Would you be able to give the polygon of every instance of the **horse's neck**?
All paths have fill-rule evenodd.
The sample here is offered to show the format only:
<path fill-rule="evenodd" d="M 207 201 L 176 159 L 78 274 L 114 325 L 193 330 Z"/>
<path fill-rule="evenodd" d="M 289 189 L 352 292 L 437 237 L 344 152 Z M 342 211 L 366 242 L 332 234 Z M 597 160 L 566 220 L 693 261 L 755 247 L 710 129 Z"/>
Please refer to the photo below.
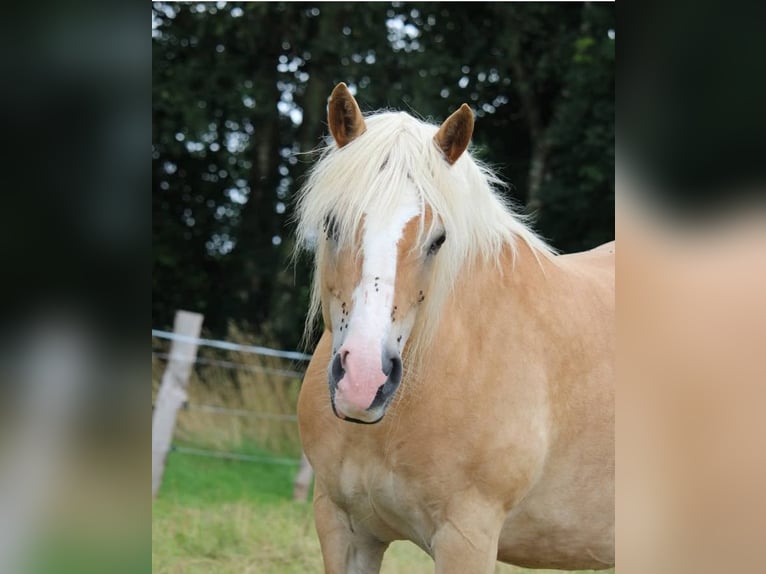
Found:
<path fill-rule="evenodd" d="M 457 283 L 451 299 L 454 311 L 469 317 L 482 309 L 504 309 L 508 306 L 500 303 L 512 299 L 519 302 L 542 295 L 541 291 L 547 289 L 548 275 L 554 271 L 553 263 L 544 255 L 539 253 L 519 238 L 514 250 L 511 246 L 506 246 L 497 261 L 476 260 L 471 263 L 469 272 L 463 274 L 461 280 Z"/>
<path fill-rule="evenodd" d="M 545 329 L 557 312 L 552 306 L 550 275 L 559 278 L 553 262 L 542 255 L 538 258 L 529 246 L 519 241 L 515 255 L 510 247 L 505 250 L 498 261 L 475 260 L 462 274 L 440 312 L 440 323 L 430 343 L 405 371 L 410 391 L 401 396 L 423 396 L 429 392 L 438 393 L 443 399 L 443 407 L 457 416 L 461 414 L 467 396 L 471 397 L 473 407 L 479 410 L 492 408 L 492 397 L 498 396 L 495 391 L 485 392 L 485 386 L 495 387 L 501 379 L 505 388 L 514 388 L 514 381 L 522 381 L 538 368 L 541 356 L 548 352 Z M 520 404 L 537 405 L 539 386 L 526 389 L 520 384 L 521 393 L 514 398 Z M 404 399 L 405 409 L 426 409 L 427 401 L 412 401 Z"/>
<path fill-rule="evenodd" d="M 437 360 L 450 352 L 449 347 L 470 346 L 487 343 L 486 338 L 490 333 L 503 332 L 510 336 L 521 336 L 525 321 L 529 320 L 530 314 L 541 312 L 551 286 L 551 276 L 558 272 L 554 263 L 543 254 L 536 254 L 531 247 L 519 239 L 515 251 L 508 245 L 497 261 L 477 260 L 469 264 L 448 298 L 441 313 L 440 323 L 429 354 Z M 515 325 L 510 331 L 507 325 Z"/>

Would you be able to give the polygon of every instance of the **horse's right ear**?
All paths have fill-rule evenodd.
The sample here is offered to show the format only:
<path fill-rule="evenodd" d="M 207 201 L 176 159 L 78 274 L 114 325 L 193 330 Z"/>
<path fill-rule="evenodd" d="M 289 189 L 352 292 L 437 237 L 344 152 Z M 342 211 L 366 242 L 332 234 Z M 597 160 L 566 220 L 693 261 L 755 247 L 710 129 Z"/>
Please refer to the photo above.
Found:
<path fill-rule="evenodd" d="M 442 151 L 446 159 L 450 165 L 454 164 L 468 147 L 472 136 L 474 125 L 474 116 L 473 112 L 468 105 L 464 103 L 460 108 L 445 120 L 434 137 L 434 141 Z"/>
<path fill-rule="evenodd" d="M 330 97 L 328 107 L 328 120 L 330 131 L 339 148 L 346 145 L 366 131 L 364 119 L 356 101 L 348 89 L 345 83 L 341 82 L 334 89 Z"/>

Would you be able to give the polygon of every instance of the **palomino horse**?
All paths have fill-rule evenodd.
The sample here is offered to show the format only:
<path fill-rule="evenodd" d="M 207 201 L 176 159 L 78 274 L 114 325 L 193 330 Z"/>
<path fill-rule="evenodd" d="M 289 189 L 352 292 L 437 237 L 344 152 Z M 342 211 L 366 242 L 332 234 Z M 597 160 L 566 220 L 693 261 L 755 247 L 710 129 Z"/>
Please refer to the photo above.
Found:
<path fill-rule="evenodd" d="M 389 542 L 408 538 L 434 558 L 437 573 L 493 573 L 496 560 L 528 567 L 568 569 L 602 569 L 614 564 L 613 525 L 613 375 L 614 245 L 607 245 L 582 253 L 557 257 L 497 196 L 498 180 L 466 151 L 473 129 L 473 114 L 465 104 L 437 128 L 403 113 L 381 113 L 364 118 L 344 83 L 335 88 L 329 102 L 329 127 L 334 140 L 323 152 L 303 188 L 298 205 L 298 244 L 314 249 L 316 261 L 312 315 L 322 314 L 325 329 L 305 376 L 298 411 L 303 446 L 316 474 L 314 512 L 326 573 L 378 572 Z"/>

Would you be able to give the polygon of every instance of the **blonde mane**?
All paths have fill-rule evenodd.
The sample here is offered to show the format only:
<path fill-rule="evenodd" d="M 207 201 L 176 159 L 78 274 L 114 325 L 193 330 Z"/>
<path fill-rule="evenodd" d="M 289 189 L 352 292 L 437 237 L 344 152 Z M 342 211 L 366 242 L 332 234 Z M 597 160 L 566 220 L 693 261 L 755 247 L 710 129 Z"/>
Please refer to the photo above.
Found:
<path fill-rule="evenodd" d="M 515 259 L 518 239 L 527 244 L 537 257 L 550 258 L 554 251 L 530 229 L 499 192 L 505 185 L 488 167 L 476 160 L 466 151 L 454 165 L 449 164 L 432 139 L 439 127 L 416 119 L 404 112 L 383 112 L 365 117 L 366 132 L 341 149 L 333 143 L 319 150 L 320 156 L 298 196 L 296 252 L 307 249 L 315 251 L 315 265 L 310 307 L 305 333 L 310 334 L 320 309 L 320 276 L 325 253 L 328 221 L 332 220 L 333 233 L 341 247 L 361 248 L 356 244 L 358 227 L 367 213 L 383 218 L 392 218 L 401 204 L 406 190 L 416 189 L 421 207 L 421 237 L 430 231 L 423 225 L 427 208 L 442 221 L 448 238 L 435 260 L 432 287 L 410 341 L 411 354 L 417 355 L 428 346 L 437 327 L 441 309 L 458 277 L 467 267 L 480 260 L 499 263 L 504 248 L 510 247 Z"/>

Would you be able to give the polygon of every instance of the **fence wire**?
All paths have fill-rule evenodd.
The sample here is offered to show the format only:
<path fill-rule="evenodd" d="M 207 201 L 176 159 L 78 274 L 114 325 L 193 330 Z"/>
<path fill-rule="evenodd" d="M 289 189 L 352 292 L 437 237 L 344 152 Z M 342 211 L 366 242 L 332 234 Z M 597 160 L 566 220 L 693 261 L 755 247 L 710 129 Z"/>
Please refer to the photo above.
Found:
<path fill-rule="evenodd" d="M 298 459 L 274 458 L 257 456 L 240 453 L 235 453 L 203 449 L 192 448 L 172 445 L 170 449 L 173 452 L 198 456 L 235 460 L 273 464 L 292 465 L 299 466 L 301 461 Z"/>
<path fill-rule="evenodd" d="M 222 360 L 197 357 L 193 362 L 197 364 L 216 366 L 233 369 L 243 370 L 285 377 L 294 379 L 303 377 L 304 373 L 300 371 L 284 369 L 278 369 Z M 188 358 L 174 356 L 168 353 L 152 351 L 152 356 L 161 359 L 167 360 L 177 358 L 188 360 Z"/>
<path fill-rule="evenodd" d="M 184 407 L 184 410 L 221 414 L 259 418 L 275 420 L 292 421 L 297 421 L 297 416 L 289 414 L 267 413 L 242 409 L 233 409 L 214 405 L 196 404 L 187 403 Z"/>
<path fill-rule="evenodd" d="M 305 361 L 309 361 L 313 356 L 306 354 L 294 351 L 289 351 L 277 350 L 260 346 L 245 345 L 224 341 L 200 338 L 188 336 L 166 331 L 152 329 L 152 336 L 157 338 L 196 343 L 199 346 L 204 346 L 228 350 L 296 360 Z"/>

